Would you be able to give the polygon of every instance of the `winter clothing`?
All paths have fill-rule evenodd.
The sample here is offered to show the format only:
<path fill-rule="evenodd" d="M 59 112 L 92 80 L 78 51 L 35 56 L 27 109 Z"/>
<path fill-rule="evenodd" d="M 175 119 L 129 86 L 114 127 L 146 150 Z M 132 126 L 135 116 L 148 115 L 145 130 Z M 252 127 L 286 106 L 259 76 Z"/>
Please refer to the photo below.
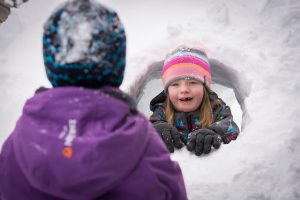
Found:
<path fill-rule="evenodd" d="M 162 72 L 162 78 L 165 89 L 173 82 L 180 79 L 185 78 L 192 78 L 200 81 L 206 84 L 207 87 L 210 87 L 211 81 L 211 75 L 210 66 L 207 58 L 204 52 L 196 49 L 185 47 L 180 47 L 168 55 L 165 60 Z"/>
<path fill-rule="evenodd" d="M 220 135 L 209 129 L 203 128 L 202 129 L 198 129 L 190 133 L 190 138 L 188 139 L 187 148 L 190 151 L 195 151 L 196 156 L 200 156 L 202 153 L 207 154 L 211 151 L 211 146 L 212 146 L 216 149 L 218 149 L 220 146 L 222 141 Z"/>
<path fill-rule="evenodd" d="M 63 200 L 122 199 L 187 199 L 181 172 L 178 164 L 172 161 L 168 152 L 161 140 L 147 119 L 140 114 L 130 111 L 132 101 L 125 101 L 128 97 L 119 90 L 114 88 L 103 88 L 99 90 L 86 89 L 77 87 L 64 87 L 47 90 L 43 89 L 33 97 L 26 102 L 21 116 L 13 132 L 4 144 L 0 156 L 0 199 L 29 200 Z"/>
<path fill-rule="evenodd" d="M 178 148 L 179 149 L 183 147 L 183 144 L 180 139 L 180 135 L 177 129 L 173 126 L 165 122 L 160 121 L 153 124 L 153 125 L 156 130 L 160 135 L 162 139 L 165 143 L 170 152 L 173 153 L 174 151 L 174 147 Z"/>
<path fill-rule="evenodd" d="M 105 200 L 134 199 L 187 199 L 183 178 L 178 164 L 172 161 L 168 151 L 155 130 L 145 117 L 138 113 L 133 100 L 116 88 L 122 83 L 125 64 L 125 51 L 126 43 L 124 30 L 115 12 L 91 0 L 74 0 L 66 3 L 53 14 L 45 25 L 45 31 L 43 40 L 44 54 L 47 75 L 54 88 L 50 89 L 40 88 L 33 97 L 26 102 L 22 114 L 14 130 L 4 144 L 0 156 L 0 199 L 19 200 L 87 200 L 101 199 Z"/>
<path fill-rule="evenodd" d="M 8 17 L 10 14 L 10 7 L 3 2 L 5 0 L 0 0 L 0 23 L 4 22 Z"/>
<path fill-rule="evenodd" d="M 4 4 L 8 6 L 8 7 L 12 7 L 17 8 L 22 4 L 30 0 L 0 0 L 0 4 Z"/>
<path fill-rule="evenodd" d="M 236 139 L 239 133 L 239 129 L 234 121 L 229 107 L 218 97 L 216 93 L 211 92 L 209 96 L 210 100 L 214 101 L 218 99 L 221 103 L 216 105 L 212 108 L 213 112 L 213 119 L 214 123 L 207 127 L 208 129 L 212 130 L 216 133 L 221 136 L 223 143 L 227 144 L 232 140 Z M 195 130 L 201 128 L 200 120 L 199 111 L 195 111 L 187 113 L 181 112 L 175 112 L 174 118 L 176 127 L 180 134 L 181 140 L 186 144 L 188 140 L 190 133 Z M 160 121 L 166 122 L 165 110 L 166 104 L 166 95 L 164 91 L 163 91 L 153 99 L 150 103 L 150 109 L 153 113 L 150 118 L 151 123 L 156 123 Z"/>
<path fill-rule="evenodd" d="M 13 7 L 17 8 L 17 7 L 23 3 L 29 1 L 27 0 L 5 0 L 7 1 L 3 0 L 0 0 L 0 23 L 4 22 L 7 19 L 10 14 L 10 9 Z"/>
<path fill-rule="evenodd" d="M 44 61 L 48 78 L 54 87 L 63 86 L 82 86 L 90 88 L 99 88 L 105 85 L 115 86 L 117 87 L 121 85 L 124 73 L 126 49 L 126 38 L 124 29 L 116 12 L 92 0 L 76 0 L 69 1 L 57 9 L 48 20 L 44 26 L 43 45 Z"/>

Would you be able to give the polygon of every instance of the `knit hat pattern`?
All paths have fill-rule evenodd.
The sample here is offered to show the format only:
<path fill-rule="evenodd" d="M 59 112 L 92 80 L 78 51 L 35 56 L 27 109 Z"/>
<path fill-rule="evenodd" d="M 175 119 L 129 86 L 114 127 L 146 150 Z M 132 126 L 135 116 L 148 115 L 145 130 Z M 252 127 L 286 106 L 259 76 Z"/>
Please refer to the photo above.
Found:
<path fill-rule="evenodd" d="M 79 86 L 91 88 L 99 88 L 103 86 L 120 86 L 123 80 L 126 58 L 126 37 L 124 28 L 116 12 L 92 0 L 75 0 L 67 2 L 56 10 L 50 17 L 44 26 L 43 45 L 43 53 L 47 76 L 53 87 L 68 86 Z"/>
<path fill-rule="evenodd" d="M 171 84 L 175 81 L 188 78 L 198 80 L 205 84 L 209 89 L 211 84 L 211 74 L 210 65 L 208 59 L 206 55 L 202 50 L 186 47 L 180 47 L 168 54 L 164 62 L 164 65 L 162 71 L 162 78 L 165 89 Z"/>

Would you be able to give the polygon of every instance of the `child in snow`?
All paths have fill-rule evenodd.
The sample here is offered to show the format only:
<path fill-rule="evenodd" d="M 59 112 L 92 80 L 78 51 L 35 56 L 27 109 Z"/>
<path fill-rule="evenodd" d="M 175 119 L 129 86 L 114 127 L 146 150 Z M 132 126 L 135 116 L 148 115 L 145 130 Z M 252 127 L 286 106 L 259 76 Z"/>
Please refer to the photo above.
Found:
<path fill-rule="evenodd" d="M 204 51 L 198 49 L 186 47 L 178 47 L 166 57 L 162 72 L 162 78 L 165 89 L 150 102 L 150 108 L 153 113 L 150 118 L 151 121 L 165 143 L 170 152 L 174 152 L 174 147 L 179 149 L 186 145 L 188 150 L 193 152 L 197 155 L 206 154 L 210 152 L 212 147 L 218 149 L 222 142 L 226 144 L 236 139 L 239 133 L 239 128 L 233 120 L 230 109 L 210 88 L 211 82 L 211 74 L 208 59 Z"/>
<path fill-rule="evenodd" d="M 137 112 L 133 100 L 118 89 L 123 79 L 125 65 L 126 39 L 123 27 L 115 12 L 91 0 L 76 0 L 67 2 L 54 12 L 45 24 L 43 38 L 43 53 L 47 76 L 54 88 L 38 90 L 36 94 L 25 103 L 22 115 L 19 119 L 13 132 L 5 142 L 0 155 L 0 200 L 59 200 L 63 199 L 74 200 L 115 199 L 187 199 L 182 174 L 178 164 L 172 161 L 168 151 L 153 127 L 146 118 Z"/>

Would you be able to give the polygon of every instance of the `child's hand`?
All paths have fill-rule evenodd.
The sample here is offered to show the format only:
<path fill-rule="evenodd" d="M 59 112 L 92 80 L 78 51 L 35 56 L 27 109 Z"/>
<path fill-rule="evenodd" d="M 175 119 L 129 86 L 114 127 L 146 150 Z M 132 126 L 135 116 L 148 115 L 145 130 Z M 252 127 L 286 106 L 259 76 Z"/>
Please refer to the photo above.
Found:
<path fill-rule="evenodd" d="M 178 148 L 179 149 L 183 147 L 183 144 L 180 139 L 180 135 L 177 129 L 173 126 L 165 122 L 157 122 L 153 124 L 153 125 L 159 134 L 169 150 L 172 154 L 174 151 L 174 147 Z"/>
<path fill-rule="evenodd" d="M 190 133 L 190 138 L 188 139 L 187 148 L 190 151 L 195 151 L 195 153 L 198 157 L 199 156 L 203 153 L 206 154 L 210 153 L 211 149 L 211 145 L 212 146 L 216 149 L 218 149 L 220 146 L 222 142 L 221 136 L 217 134 L 213 131 L 208 129 L 202 128 L 204 129 L 198 129 Z"/>

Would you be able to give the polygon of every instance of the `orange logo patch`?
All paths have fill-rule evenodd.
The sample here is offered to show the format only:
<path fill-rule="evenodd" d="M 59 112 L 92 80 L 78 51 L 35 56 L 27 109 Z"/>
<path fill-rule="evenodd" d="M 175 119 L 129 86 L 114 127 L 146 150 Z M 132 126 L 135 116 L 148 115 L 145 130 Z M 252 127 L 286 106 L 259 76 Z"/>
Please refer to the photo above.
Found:
<path fill-rule="evenodd" d="M 62 152 L 63 155 L 67 158 L 71 158 L 72 156 L 72 152 L 73 154 L 72 149 L 71 147 L 65 147 Z"/>

